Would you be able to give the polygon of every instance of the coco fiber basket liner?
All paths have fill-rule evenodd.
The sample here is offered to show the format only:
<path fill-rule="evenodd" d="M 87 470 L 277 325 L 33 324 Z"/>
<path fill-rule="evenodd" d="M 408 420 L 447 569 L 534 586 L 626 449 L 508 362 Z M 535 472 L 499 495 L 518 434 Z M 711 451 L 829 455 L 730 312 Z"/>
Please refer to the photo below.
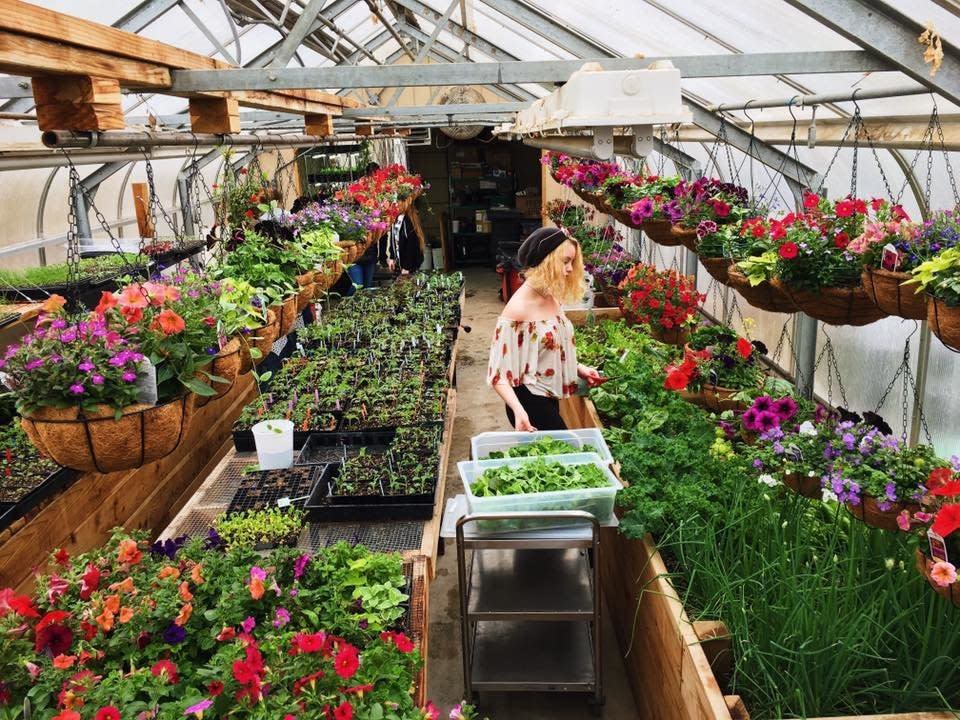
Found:
<path fill-rule="evenodd" d="M 913 320 L 923 320 L 927 318 L 927 294 L 915 292 L 916 286 L 903 287 L 902 283 L 912 278 L 911 273 L 893 272 L 880 268 L 867 268 L 862 272 L 861 280 L 864 289 L 875 305 L 887 314 Z"/>
<path fill-rule="evenodd" d="M 696 230 L 684 227 L 680 225 L 674 224 L 671 227 L 671 235 L 679 239 L 681 244 L 693 252 L 696 252 L 699 241 Z"/>
<path fill-rule="evenodd" d="M 644 220 L 640 228 L 652 241 L 664 246 L 675 247 L 683 245 L 681 237 L 673 234 L 673 226 L 671 222 L 666 220 Z"/>
<path fill-rule="evenodd" d="M 944 345 L 954 352 L 960 352 L 960 307 L 949 307 L 941 300 L 930 297 L 927 308 L 927 320 L 932 332 L 937 336 Z"/>
<path fill-rule="evenodd" d="M 920 549 L 916 549 L 915 553 L 917 569 L 936 593 L 945 599 L 951 602 L 955 607 L 960 608 L 960 581 L 947 586 L 941 586 L 934 581 L 931 575 L 931 571 L 935 561 L 923 553 Z"/>
<path fill-rule="evenodd" d="M 898 515 L 905 510 L 909 511 L 911 516 L 920 509 L 920 505 L 913 503 L 892 503 L 891 507 L 887 510 L 880 509 L 879 504 L 875 498 L 864 495 L 859 505 L 845 504 L 846 509 L 855 517 L 871 527 L 894 532 L 900 531 L 897 521 Z"/>
<path fill-rule="evenodd" d="M 314 296 L 315 292 L 315 284 L 312 282 L 306 285 L 300 286 L 300 290 L 296 298 L 296 308 L 297 314 L 301 313 L 308 307 Z"/>
<path fill-rule="evenodd" d="M 821 478 L 818 476 L 802 476 L 797 473 L 788 473 L 783 476 L 783 484 L 795 493 L 801 496 L 812 499 L 822 499 L 822 493 Z"/>
<path fill-rule="evenodd" d="M 765 281 L 756 286 L 752 286 L 747 276 L 740 271 L 735 264 L 730 264 L 728 271 L 727 285 L 733 288 L 752 306 L 765 311 L 781 313 L 796 313 L 798 309 L 791 299 L 780 289 L 769 282 Z"/>
<path fill-rule="evenodd" d="M 239 338 L 241 346 L 239 375 L 248 374 L 254 365 L 258 365 L 270 353 L 273 343 L 279 338 L 279 318 L 274 310 L 268 309 L 267 313 L 268 323 L 263 327 L 251 330 L 249 335 Z M 249 348 L 255 348 L 260 352 L 260 356 L 254 360 L 249 352 Z"/>
<path fill-rule="evenodd" d="M 245 354 L 249 356 L 241 344 L 240 338 L 234 337 L 226 344 L 207 366 L 202 369 L 214 376 L 222 378 L 229 382 L 225 383 L 212 381 L 201 373 L 197 377 L 203 382 L 210 384 L 216 393 L 212 396 L 197 396 L 196 402 L 198 407 L 204 407 L 210 400 L 221 397 L 230 391 L 241 372 L 242 360 L 241 356 Z"/>
<path fill-rule="evenodd" d="M 732 397 L 741 391 L 735 389 L 719 387 L 706 384 L 698 391 L 678 391 L 681 398 L 693 404 L 714 412 L 722 412 L 728 410 L 742 411 L 746 409 L 746 405 L 742 401 L 733 400 Z"/>
<path fill-rule="evenodd" d="M 83 416 L 79 408 L 42 408 L 22 418 L 22 425 L 25 431 L 38 448 L 62 466 L 82 471 L 106 473 L 137 468 L 166 456 L 177 448 L 185 435 L 194 407 L 193 397 L 189 394 L 163 405 L 155 406 L 140 404 L 123 408 L 120 419 L 115 419 L 115 412 L 104 405 L 100 412 Z"/>
<path fill-rule="evenodd" d="M 876 306 L 863 287 L 841 288 L 827 287 L 814 292 L 792 288 L 778 279 L 773 279 L 771 284 L 785 294 L 795 304 L 797 308 L 809 316 L 830 325 L 840 325 L 863 326 L 877 321 L 887 316 L 885 312 Z"/>
<path fill-rule="evenodd" d="M 298 300 L 298 296 L 291 296 L 286 299 L 280 307 L 279 338 L 285 337 L 292 330 L 297 318 Z"/>
<path fill-rule="evenodd" d="M 714 258 L 700 257 L 699 261 L 711 276 L 720 283 L 725 285 L 729 284 L 728 275 L 733 262 L 727 258 Z"/>

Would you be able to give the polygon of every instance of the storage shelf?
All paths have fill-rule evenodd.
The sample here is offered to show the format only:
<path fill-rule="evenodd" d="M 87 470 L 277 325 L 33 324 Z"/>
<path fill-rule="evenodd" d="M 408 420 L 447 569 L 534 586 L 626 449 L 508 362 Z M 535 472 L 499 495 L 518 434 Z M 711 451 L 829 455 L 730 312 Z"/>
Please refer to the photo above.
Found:
<path fill-rule="evenodd" d="M 585 623 L 555 622 L 480 622 L 474 640 L 472 673 L 471 678 L 474 691 L 545 691 L 549 692 L 594 691 L 596 680 L 593 661 L 593 650 L 589 625 Z"/>
<path fill-rule="evenodd" d="M 590 567 L 585 553 L 577 550 L 497 550 L 488 549 L 474 551 L 471 575 L 468 614 L 470 620 L 492 620 L 593 621 L 593 592 Z"/>

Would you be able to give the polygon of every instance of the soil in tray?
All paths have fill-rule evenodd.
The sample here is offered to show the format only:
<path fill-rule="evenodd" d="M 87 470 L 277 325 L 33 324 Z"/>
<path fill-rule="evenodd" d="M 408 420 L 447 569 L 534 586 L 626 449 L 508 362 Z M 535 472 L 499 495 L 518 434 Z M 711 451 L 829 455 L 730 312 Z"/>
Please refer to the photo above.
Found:
<path fill-rule="evenodd" d="M 231 513 L 249 510 L 263 510 L 275 507 L 281 498 L 289 498 L 294 506 L 302 506 L 306 498 L 311 492 L 314 482 L 321 472 L 321 468 L 310 466 L 276 470 L 256 471 L 245 474 L 226 512 Z"/>
<path fill-rule="evenodd" d="M 433 515 L 432 497 L 429 502 L 414 502 L 414 497 L 378 498 L 371 497 L 367 502 L 355 497 L 336 497 L 331 493 L 336 474 L 341 470 L 341 466 L 337 464 L 316 468 L 321 474 L 306 505 L 308 516 L 311 522 L 351 521 L 362 522 L 412 520 L 427 520 Z"/>
<path fill-rule="evenodd" d="M 347 432 L 311 434 L 304 445 L 295 461 L 295 465 L 323 465 L 337 463 L 344 459 L 356 457 L 364 447 L 370 453 L 381 454 L 387 450 L 394 437 L 394 431 L 384 432 Z"/>
<path fill-rule="evenodd" d="M 423 476 L 413 477 L 408 473 L 403 472 L 393 451 L 389 449 L 382 453 L 373 453 L 364 447 L 357 455 L 333 466 L 335 470 L 330 479 L 331 484 L 330 503 L 334 505 L 343 504 L 432 504 L 436 473 L 425 483 Z M 426 466 L 434 465 L 431 457 L 420 458 Z"/>
<path fill-rule="evenodd" d="M 16 503 L 42 484 L 54 473 L 60 469 L 56 463 L 42 456 L 29 441 L 19 425 L 19 419 L 14 419 L 0 430 L 0 503 Z"/>

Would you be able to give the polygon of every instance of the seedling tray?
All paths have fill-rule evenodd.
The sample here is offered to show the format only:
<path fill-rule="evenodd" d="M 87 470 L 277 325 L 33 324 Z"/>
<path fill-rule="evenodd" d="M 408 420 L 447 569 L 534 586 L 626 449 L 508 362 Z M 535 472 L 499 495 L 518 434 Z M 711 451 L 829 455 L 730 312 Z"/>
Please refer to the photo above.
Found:
<path fill-rule="evenodd" d="M 311 434 L 301 450 L 295 462 L 296 466 L 307 465 L 322 465 L 338 463 L 343 456 L 352 457 L 358 454 L 361 448 L 366 448 L 371 452 L 377 454 L 385 452 L 394 438 L 394 431 L 384 432 L 344 432 Z"/>
<path fill-rule="evenodd" d="M 401 496 L 386 497 L 380 496 L 361 497 L 357 496 L 333 496 L 332 491 L 335 487 L 335 479 L 340 470 L 340 464 L 332 464 L 323 467 L 317 482 L 305 507 L 310 522 L 343 521 L 360 521 L 429 520 L 433 514 L 433 495 Z"/>
<path fill-rule="evenodd" d="M 228 514 L 251 510 L 263 510 L 278 507 L 278 499 L 289 498 L 293 506 L 304 506 L 304 500 L 295 498 L 306 498 L 312 490 L 323 468 L 309 466 L 284 469 L 259 471 L 248 473 L 244 476 L 227 510 Z"/>
<path fill-rule="evenodd" d="M 77 475 L 77 471 L 65 468 L 59 468 L 51 473 L 47 478 L 16 502 L 0 502 L 0 530 L 4 529 L 72 482 Z"/>
<path fill-rule="evenodd" d="M 294 450 L 301 450 L 311 435 L 325 435 L 337 433 L 342 425 L 342 412 L 332 410 L 329 414 L 334 415 L 337 421 L 334 427 L 329 430 L 320 428 L 304 430 L 294 430 Z M 239 428 L 235 426 L 232 433 L 235 448 L 237 452 L 255 452 L 256 448 L 252 428 Z"/>

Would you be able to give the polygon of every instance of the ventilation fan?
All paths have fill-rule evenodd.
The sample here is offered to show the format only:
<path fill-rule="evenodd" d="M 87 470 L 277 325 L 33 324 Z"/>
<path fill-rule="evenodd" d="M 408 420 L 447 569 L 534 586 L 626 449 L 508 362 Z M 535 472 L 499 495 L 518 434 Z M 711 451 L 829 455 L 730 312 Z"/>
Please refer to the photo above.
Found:
<path fill-rule="evenodd" d="M 439 104 L 481 104 L 485 102 L 481 92 L 469 86 L 454 86 L 445 93 L 439 100 Z M 462 140 L 470 139 L 479 135 L 484 130 L 482 125 L 456 125 L 447 127 L 442 126 L 438 129 L 451 138 Z"/>

